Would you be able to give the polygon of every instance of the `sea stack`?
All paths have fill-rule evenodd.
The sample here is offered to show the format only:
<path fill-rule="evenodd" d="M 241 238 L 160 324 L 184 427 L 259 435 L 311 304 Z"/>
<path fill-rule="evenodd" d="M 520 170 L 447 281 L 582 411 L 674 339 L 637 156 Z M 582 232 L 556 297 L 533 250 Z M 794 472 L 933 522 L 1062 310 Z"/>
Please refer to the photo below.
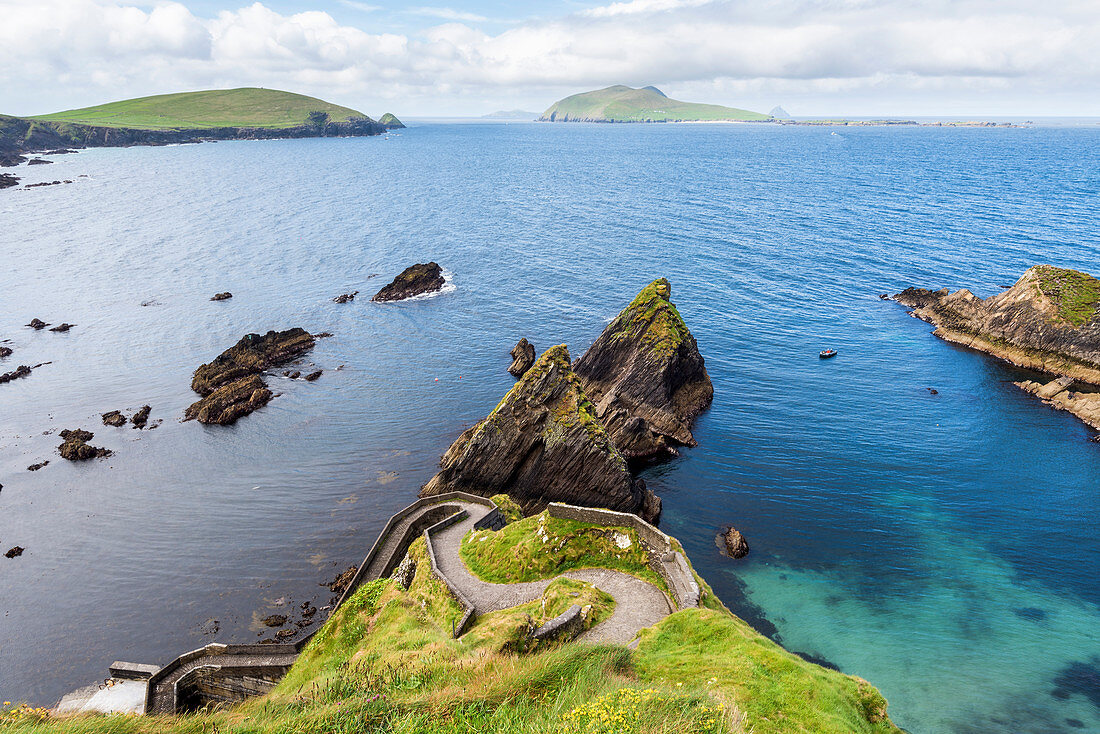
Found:
<path fill-rule="evenodd" d="M 506 492 L 528 512 L 534 512 L 555 501 L 634 512 L 653 523 L 660 517 L 660 501 L 641 481 L 631 476 L 625 460 L 596 416 L 595 408 L 570 365 L 570 357 L 565 344 L 548 349 L 522 377 L 489 416 L 466 431 L 451 446 L 441 460 L 441 471 L 420 490 L 421 498 L 456 490 L 487 496 Z"/>
<path fill-rule="evenodd" d="M 597 416 L 610 434 L 620 452 L 629 460 L 645 460 L 675 454 L 675 446 L 696 446 L 690 427 L 693 419 L 709 406 L 713 397 L 713 387 L 695 339 L 670 299 L 671 287 L 668 279 L 660 278 L 649 284 L 609 325 L 573 368 L 585 391 L 595 404 Z"/>
<path fill-rule="evenodd" d="M 983 300 L 964 289 L 951 293 L 946 288 L 934 291 L 920 288 L 908 288 L 895 296 L 897 302 L 912 309 L 911 315 L 937 326 L 933 333 L 940 338 L 985 352 L 1021 367 L 1053 374 L 1059 378 L 1046 384 L 1028 381 L 1016 384 L 1059 408 L 1071 412 L 1100 429 L 1100 280 L 1084 272 L 1045 265 L 1031 267 L 1011 288 Z"/>
<path fill-rule="evenodd" d="M 187 408 L 184 420 L 196 419 L 203 423 L 227 425 L 266 404 L 273 396 L 259 375 L 266 369 L 288 362 L 302 355 L 314 346 L 314 337 L 300 327 L 280 332 L 270 331 L 266 335 L 249 334 L 210 363 L 202 365 L 195 371 L 191 388 L 203 398 Z"/>
<path fill-rule="evenodd" d="M 380 302 L 404 300 L 411 297 L 441 290 L 445 282 L 441 267 L 434 262 L 409 266 L 389 284 L 382 288 L 371 300 L 375 302 Z"/>
<path fill-rule="evenodd" d="M 510 353 L 513 359 L 512 365 L 508 368 L 508 372 L 515 377 L 520 378 L 534 364 L 536 356 L 535 349 L 526 338 L 521 338 L 519 342 L 513 348 Z"/>

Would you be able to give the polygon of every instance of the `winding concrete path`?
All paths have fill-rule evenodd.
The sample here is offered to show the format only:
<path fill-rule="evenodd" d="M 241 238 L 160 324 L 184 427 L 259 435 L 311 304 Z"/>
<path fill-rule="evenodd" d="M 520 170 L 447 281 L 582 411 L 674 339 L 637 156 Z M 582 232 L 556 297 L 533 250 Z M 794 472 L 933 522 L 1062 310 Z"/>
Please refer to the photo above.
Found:
<path fill-rule="evenodd" d="M 590 583 L 613 597 L 616 605 L 612 616 L 583 633 L 578 640 L 591 643 L 627 644 L 642 630 L 658 622 L 672 612 L 666 595 L 652 584 L 623 572 L 605 569 L 582 569 L 563 573 L 563 577 Z M 462 539 L 489 510 L 485 507 L 468 503 L 461 503 L 468 515 L 465 519 L 433 534 L 431 538 L 439 571 L 473 604 L 478 615 L 510 608 L 539 598 L 553 579 L 507 584 L 485 582 L 472 574 L 461 559 L 459 552 Z"/>

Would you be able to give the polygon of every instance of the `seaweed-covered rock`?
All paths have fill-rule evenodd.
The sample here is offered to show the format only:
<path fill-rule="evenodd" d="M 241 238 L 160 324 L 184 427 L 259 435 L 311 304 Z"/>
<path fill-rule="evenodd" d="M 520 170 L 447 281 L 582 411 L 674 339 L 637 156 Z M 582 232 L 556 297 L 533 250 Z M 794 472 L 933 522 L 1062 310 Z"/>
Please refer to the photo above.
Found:
<path fill-rule="evenodd" d="M 264 406 L 272 399 L 273 395 L 259 375 L 254 374 L 239 378 L 221 386 L 187 408 L 185 412 L 185 420 L 197 419 L 201 423 L 209 424 L 228 425 L 233 423 L 239 418 Z"/>
<path fill-rule="evenodd" d="M 232 293 L 227 291 L 228 292 L 221 292 L 216 294 L 209 299 L 212 301 L 222 301 L 231 299 L 233 297 Z"/>
<path fill-rule="evenodd" d="M 249 334 L 210 363 L 202 365 L 195 371 L 191 389 L 202 395 L 208 395 L 218 388 L 239 378 L 258 374 L 271 367 L 290 361 L 309 351 L 314 345 L 314 337 L 302 328 L 293 328 L 282 332 L 270 331 L 265 335 Z"/>
<path fill-rule="evenodd" d="M 64 441 L 58 448 L 61 457 L 70 461 L 81 461 L 109 456 L 113 453 L 109 449 L 91 446 L 86 442 L 91 440 L 94 436 L 92 432 L 80 429 L 62 430 L 59 434 Z"/>
<path fill-rule="evenodd" d="M 536 358 L 535 347 L 525 338 L 521 338 L 519 342 L 513 348 L 510 353 L 513 359 L 512 365 L 508 368 L 508 372 L 515 377 L 520 378 L 534 363 Z"/>
<path fill-rule="evenodd" d="M 356 295 L 358 295 L 358 290 L 350 293 L 342 294 L 332 299 L 336 304 L 344 304 L 350 302 L 354 300 Z"/>
<path fill-rule="evenodd" d="M 442 269 L 435 261 L 424 264 L 418 264 L 408 267 L 389 284 L 381 289 L 371 300 L 375 302 L 395 301 L 407 299 L 417 295 L 438 291 L 444 286 L 445 280 L 442 274 Z"/>
<path fill-rule="evenodd" d="M 727 528 L 717 536 L 716 542 L 723 554 L 735 559 L 739 559 L 745 557 L 749 552 L 750 548 L 742 533 L 732 526 Z"/>
<path fill-rule="evenodd" d="M 151 406 L 145 405 L 132 416 L 130 420 L 134 428 L 143 429 L 147 426 L 149 416 L 151 412 Z"/>
<path fill-rule="evenodd" d="M 633 512 L 654 523 L 660 516 L 660 501 L 641 481 L 631 476 L 627 463 L 596 416 L 595 408 L 572 369 L 567 348 L 563 344 L 548 349 L 522 377 L 489 416 L 463 433 L 441 458 L 441 471 L 420 490 L 421 498 L 456 490 L 487 496 L 505 492 L 531 513 L 554 501 Z"/>
<path fill-rule="evenodd" d="M 49 324 L 37 318 L 33 318 L 26 326 L 27 326 L 36 330 L 40 330 L 50 325 Z"/>
<path fill-rule="evenodd" d="M 596 414 L 611 435 L 620 452 L 629 460 L 656 458 L 674 453 L 677 445 L 695 446 L 696 442 L 690 428 L 692 422 L 712 401 L 713 387 L 695 340 L 675 307 L 670 301 L 671 288 L 667 279 L 661 278 L 648 285 L 606 328 L 596 341 L 573 367 L 596 408 Z"/>
<path fill-rule="evenodd" d="M 26 365 L 20 365 L 15 370 L 4 373 L 0 373 L 0 384 L 4 384 L 13 380 L 25 377 L 31 374 L 32 368 Z"/>
<path fill-rule="evenodd" d="M 113 427 L 119 427 L 125 424 L 127 421 L 126 417 L 119 411 L 115 410 L 102 414 L 102 421 L 105 425 Z"/>
<path fill-rule="evenodd" d="M 76 325 L 72 324 L 65 322 L 48 330 L 54 332 L 58 332 L 63 333 L 68 331 Z"/>

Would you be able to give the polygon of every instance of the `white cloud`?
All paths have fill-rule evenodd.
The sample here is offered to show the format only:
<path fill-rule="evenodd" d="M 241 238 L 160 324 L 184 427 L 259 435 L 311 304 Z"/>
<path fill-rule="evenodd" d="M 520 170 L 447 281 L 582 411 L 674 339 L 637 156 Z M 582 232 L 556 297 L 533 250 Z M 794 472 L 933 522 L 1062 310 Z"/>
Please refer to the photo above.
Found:
<path fill-rule="evenodd" d="M 971 111 L 1015 109 L 1023 114 L 1059 113 L 1100 114 L 1100 58 L 1093 51 L 1100 35 L 1100 7 L 1092 0 L 1065 0 L 1040 7 L 1028 0 L 776 0 L 766 3 L 724 0 L 628 0 L 563 17 L 523 22 L 493 35 L 477 28 L 483 17 L 448 8 L 419 8 L 414 12 L 451 21 L 413 34 L 374 32 L 338 22 L 324 11 L 282 14 L 259 2 L 205 19 L 178 2 L 143 3 L 133 0 L 0 0 L 0 111 L 25 114 L 143 94 L 217 86 L 267 86 L 313 94 L 368 111 L 383 104 L 399 113 L 478 112 L 497 106 L 545 106 L 564 94 L 617 83 L 656 84 L 675 96 L 760 109 L 795 99 L 801 106 L 853 114 L 886 114 L 895 111 L 949 111 L 963 104 Z"/>
<path fill-rule="evenodd" d="M 350 8 L 366 12 L 375 12 L 383 9 L 382 6 L 373 5 L 356 1 L 358 0 L 339 0 L 340 4 Z"/>

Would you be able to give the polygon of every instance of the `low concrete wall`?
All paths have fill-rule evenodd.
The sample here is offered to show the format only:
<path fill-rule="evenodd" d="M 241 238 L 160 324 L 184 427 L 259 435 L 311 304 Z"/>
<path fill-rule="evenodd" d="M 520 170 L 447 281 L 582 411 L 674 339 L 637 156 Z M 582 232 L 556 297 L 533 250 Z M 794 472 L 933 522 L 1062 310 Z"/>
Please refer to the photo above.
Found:
<path fill-rule="evenodd" d="M 194 711 L 210 704 L 239 703 L 252 697 L 266 694 L 273 689 L 289 670 L 289 666 L 273 667 L 250 667 L 200 666 L 187 672 L 174 684 L 175 691 L 176 711 Z"/>
<path fill-rule="evenodd" d="M 532 633 L 532 637 L 537 640 L 572 640 L 583 630 L 584 620 L 581 607 L 573 604 L 567 611 L 544 624 Z"/>
<path fill-rule="evenodd" d="M 456 639 L 461 636 L 475 615 L 475 607 L 440 570 L 438 566 L 431 536 L 452 525 L 465 519 L 468 515 L 467 510 L 462 510 L 450 517 L 428 528 L 424 532 L 425 541 L 432 574 L 442 582 L 463 608 L 463 615 L 453 628 L 453 635 Z"/>
<path fill-rule="evenodd" d="M 551 517 L 573 520 L 601 526 L 631 528 L 635 530 L 647 553 L 648 565 L 665 580 L 677 609 L 693 608 L 700 606 L 700 589 L 683 554 L 674 550 L 670 537 L 634 514 L 595 508 L 580 507 L 561 503 L 549 503 L 547 510 Z"/>

